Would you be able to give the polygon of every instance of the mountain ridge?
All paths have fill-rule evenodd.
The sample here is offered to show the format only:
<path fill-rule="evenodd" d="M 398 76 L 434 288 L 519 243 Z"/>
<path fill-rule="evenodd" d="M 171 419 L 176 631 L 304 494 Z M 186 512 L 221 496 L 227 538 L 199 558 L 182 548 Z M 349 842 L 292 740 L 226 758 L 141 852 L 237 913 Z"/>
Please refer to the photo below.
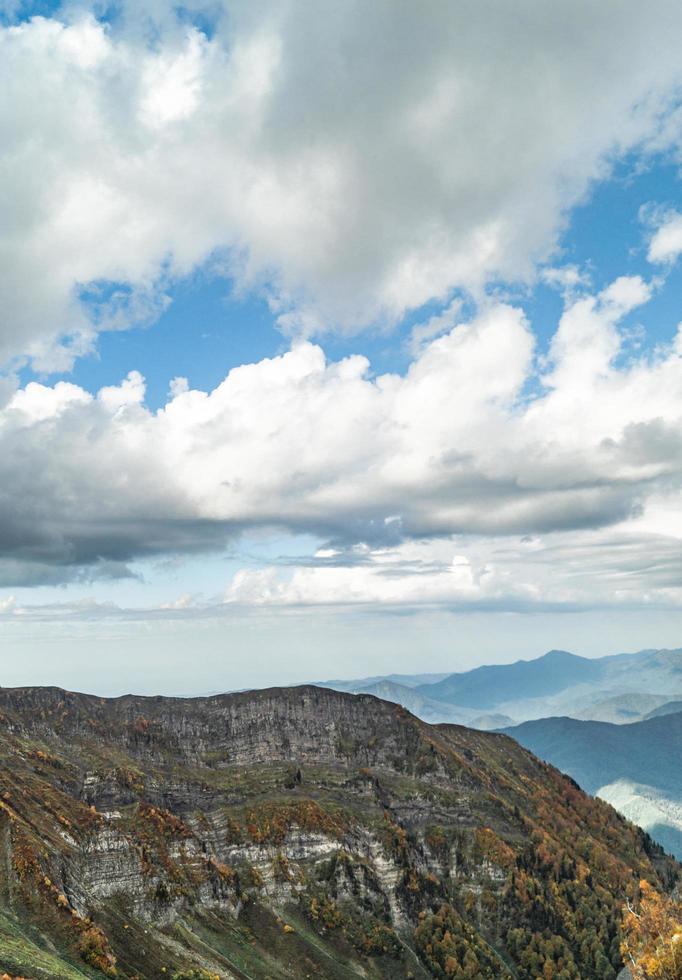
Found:
<path fill-rule="evenodd" d="M 663 714 L 627 724 L 616 724 L 563 717 L 553 717 L 525 722 L 503 730 L 539 756 L 569 774 L 586 790 L 620 806 L 621 810 L 632 819 L 643 798 L 656 803 L 661 813 L 659 823 L 643 824 L 658 840 L 679 857 L 682 853 L 682 716 L 682 711 Z M 630 791 L 624 810 L 623 793 L 626 786 Z"/>
<path fill-rule="evenodd" d="M 368 980 L 420 978 L 447 975 L 533 980 L 544 967 L 573 980 L 614 980 L 620 966 L 618 947 L 621 903 L 643 877 L 662 889 L 672 888 L 682 871 L 651 839 L 506 736 L 449 725 L 429 726 L 402 708 L 368 694 L 355 696 L 309 685 L 188 699 L 128 695 L 113 699 L 52 689 L 0 689 L 0 968 L 38 980 L 109 977 L 148 979 L 200 969 L 227 979 L 284 980 L 312 976 L 346 980 L 362 971 Z M 59 969 L 44 964 L 58 956 Z"/>
<path fill-rule="evenodd" d="M 448 721 L 453 711 L 461 716 L 461 721 L 473 727 L 500 727 L 508 722 L 502 721 L 495 725 L 491 715 L 506 715 L 510 724 L 538 718 L 563 715 L 624 723 L 642 718 L 651 710 L 678 695 L 682 698 L 682 649 L 647 649 L 634 653 L 618 653 L 596 658 L 589 658 L 559 650 L 550 651 L 540 657 L 506 663 L 481 666 L 468 671 L 448 674 L 437 681 L 424 684 L 419 682 L 421 675 L 400 675 L 406 683 L 398 685 L 387 676 L 380 678 L 324 682 L 323 686 L 357 693 L 367 688 L 381 692 L 384 697 L 404 705 L 429 721 Z M 426 698 L 424 714 L 419 709 L 417 697 Z M 437 703 L 446 706 L 438 710 Z"/>
<path fill-rule="evenodd" d="M 466 672 L 452 675 L 444 680 L 431 685 L 421 685 L 415 689 L 424 695 L 428 687 L 428 697 L 454 704 L 486 710 L 497 707 L 503 701 L 498 692 L 503 690 L 508 699 L 520 688 L 527 699 L 559 692 L 572 684 L 601 676 L 603 669 L 599 659 L 593 660 L 559 650 L 552 650 L 537 659 L 519 660 L 511 664 L 485 665 Z"/>

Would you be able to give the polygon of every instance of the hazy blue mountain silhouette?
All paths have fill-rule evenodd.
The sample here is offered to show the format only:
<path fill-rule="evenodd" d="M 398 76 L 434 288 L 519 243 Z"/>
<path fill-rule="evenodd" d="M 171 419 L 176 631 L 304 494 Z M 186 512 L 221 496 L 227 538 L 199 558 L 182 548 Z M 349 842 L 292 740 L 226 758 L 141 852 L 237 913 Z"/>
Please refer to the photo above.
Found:
<path fill-rule="evenodd" d="M 471 708 L 489 709 L 508 701 L 548 696 L 581 684 L 594 684 L 602 679 L 607 669 L 605 661 L 613 658 L 588 659 L 561 650 L 553 650 L 538 659 L 502 665 L 483 666 L 467 672 L 454 674 L 436 683 L 418 686 L 415 690 L 431 699 Z"/>
<path fill-rule="evenodd" d="M 656 840 L 678 857 L 682 859 L 682 711 L 629 724 L 620 725 L 558 717 L 530 721 L 504 730 L 530 751 L 574 778 L 583 789 L 601 796 L 616 806 L 631 819 L 637 819 Z M 630 797 L 626 805 L 622 805 L 624 787 L 630 789 Z M 658 808 L 662 815 L 655 816 Z"/>

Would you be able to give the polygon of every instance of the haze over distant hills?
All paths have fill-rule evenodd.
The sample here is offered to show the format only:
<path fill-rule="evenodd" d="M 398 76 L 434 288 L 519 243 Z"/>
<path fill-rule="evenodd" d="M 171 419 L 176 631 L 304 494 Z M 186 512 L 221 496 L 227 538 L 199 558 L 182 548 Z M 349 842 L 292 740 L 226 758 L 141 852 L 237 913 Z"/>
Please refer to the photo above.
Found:
<path fill-rule="evenodd" d="M 628 724 L 653 715 L 657 712 L 669 713 L 669 695 L 640 693 L 627 693 L 615 695 L 590 705 L 575 713 L 575 717 L 582 720 L 603 721 L 615 724 Z M 675 702 L 681 705 L 680 710 L 682 710 L 682 702 Z"/>
<path fill-rule="evenodd" d="M 590 659 L 555 649 L 534 660 L 480 667 L 470 671 L 445 675 L 406 675 L 328 683 L 324 686 L 342 685 L 345 691 L 368 693 L 399 704 L 430 723 L 455 723 L 485 730 L 505 730 L 532 751 L 575 778 L 584 789 L 605 799 L 674 854 L 682 856 L 682 649 L 650 650 Z"/>
<path fill-rule="evenodd" d="M 399 703 L 429 722 L 455 722 L 481 728 L 494 728 L 538 718 L 558 715 L 623 724 L 642 719 L 654 711 L 664 712 L 666 703 L 682 699 L 682 650 L 649 650 L 590 659 L 555 649 L 536 659 L 481 667 L 465 672 L 442 675 L 397 675 L 350 680 L 323 682 L 321 686 L 357 693 L 363 691 Z"/>
<path fill-rule="evenodd" d="M 507 665 L 483 666 L 461 674 L 455 674 L 428 686 L 429 697 L 448 703 L 489 710 L 507 701 L 551 696 L 579 684 L 592 683 L 600 679 L 604 673 L 604 660 L 589 660 L 564 651 L 554 650 L 535 660 L 520 661 Z M 423 693 L 427 686 L 423 685 L 416 689 Z"/>
<path fill-rule="evenodd" d="M 446 672 L 436 673 L 402 674 L 377 675 L 358 679 L 344 680 L 338 679 L 314 682 L 316 686 L 328 687 L 335 690 L 354 693 L 356 689 L 365 688 L 379 682 L 385 681 L 409 688 L 415 688 L 421 685 L 435 683 L 451 676 Z"/>
<path fill-rule="evenodd" d="M 682 705 L 679 711 L 662 715 L 628 725 L 620 725 L 558 717 L 530 721 L 505 731 L 537 755 L 571 776 L 587 791 L 608 801 L 628 818 L 640 825 L 670 852 L 682 859 Z"/>
<path fill-rule="evenodd" d="M 368 694 L 401 705 L 423 720 L 433 724 L 445 723 L 462 725 L 483 730 L 490 730 L 504 727 L 514 720 L 505 714 L 482 714 L 474 709 L 452 705 L 430 698 L 418 690 L 422 682 L 411 684 L 397 683 L 388 677 L 374 679 L 370 682 L 366 679 L 343 682 L 326 682 L 320 685 L 331 689 L 357 694 Z M 414 678 L 402 676 L 408 682 Z M 425 691 L 430 685 L 424 685 Z"/>
<path fill-rule="evenodd" d="M 661 706 L 649 712 L 645 719 L 653 718 L 675 713 L 682 712 L 682 700 L 676 700 L 663 703 Z"/>

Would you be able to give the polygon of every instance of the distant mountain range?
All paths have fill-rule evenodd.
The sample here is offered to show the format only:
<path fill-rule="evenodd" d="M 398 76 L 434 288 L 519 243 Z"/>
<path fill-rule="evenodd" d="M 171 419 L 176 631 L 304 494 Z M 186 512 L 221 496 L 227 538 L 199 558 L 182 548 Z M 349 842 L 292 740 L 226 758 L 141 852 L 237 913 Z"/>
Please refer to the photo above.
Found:
<path fill-rule="evenodd" d="M 429 685 L 398 683 L 387 677 L 376 679 L 362 679 L 357 681 L 337 682 L 326 682 L 318 686 L 355 694 L 368 694 L 401 705 L 421 719 L 432 724 L 444 723 L 464 725 L 483 730 L 493 730 L 513 723 L 513 718 L 500 713 L 482 714 L 475 710 L 448 704 L 423 695 L 418 688 L 428 689 Z M 413 678 L 403 676 L 407 682 Z M 336 687 L 340 682 L 344 687 Z"/>
<path fill-rule="evenodd" d="M 465 672 L 449 674 L 390 675 L 352 680 L 322 682 L 322 686 L 353 693 L 370 693 L 402 705 L 430 723 L 453 722 L 484 729 L 501 727 L 543 717 L 563 715 L 581 719 L 623 724 L 641 720 L 655 712 L 664 714 L 670 702 L 682 702 L 682 650 L 650 650 L 591 659 L 555 649 L 537 659 L 498 665 L 484 666 Z"/>
<path fill-rule="evenodd" d="M 621 725 L 559 717 L 530 721 L 505 730 L 519 743 L 572 777 L 587 791 L 604 799 L 646 830 L 670 852 L 682 859 L 682 703 L 676 702 L 680 706 L 677 712 L 664 714 L 631 724 Z"/>
<path fill-rule="evenodd" d="M 483 666 L 464 673 L 454 674 L 431 685 L 422 685 L 416 689 L 424 694 L 428 686 L 428 697 L 451 704 L 490 710 L 510 701 L 543 698 L 554 695 L 581 684 L 598 682 L 605 673 L 605 658 L 600 660 L 589 660 L 564 651 L 553 650 L 536 660 L 520 661 L 507 665 Z"/>
<path fill-rule="evenodd" d="M 315 686 L 328 687 L 335 690 L 353 693 L 360 688 L 365 688 L 374 684 L 385 681 L 409 688 L 413 688 L 423 685 L 434 684 L 450 676 L 448 672 L 440 673 L 402 674 L 376 675 L 359 679 L 343 680 L 338 679 L 314 682 Z"/>
<path fill-rule="evenodd" d="M 393 675 L 346 681 L 329 681 L 321 685 L 350 692 L 369 694 L 397 703 L 431 724 L 452 723 L 480 729 L 506 731 L 532 751 L 575 778 L 584 789 L 605 799 L 680 859 L 682 855 L 682 649 L 664 649 L 590 659 L 556 649 L 534 660 L 486 666 L 454 674 Z"/>
<path fill-rule="evenodd" d="M 670 701 L 664 703 L 660 706 L 648 713 L 645 719 L 653 718 L 675 713 L 682 712 L 682 700 L 676 700 Z"/>
<path fill-rule="evenodd" d="M 669 706 L 669 695 L 648 694 L 639 692 L 615 695 L 590 705 L 575 713 L 575 717 L 581 720 L 602 721 L 617 724 L 627 724 L 653 716 L 658 712 L 665 714 L 670 713 Z M 680 705 L 678 710 L 682 710 L 682 702 L 673 702 Z"/>

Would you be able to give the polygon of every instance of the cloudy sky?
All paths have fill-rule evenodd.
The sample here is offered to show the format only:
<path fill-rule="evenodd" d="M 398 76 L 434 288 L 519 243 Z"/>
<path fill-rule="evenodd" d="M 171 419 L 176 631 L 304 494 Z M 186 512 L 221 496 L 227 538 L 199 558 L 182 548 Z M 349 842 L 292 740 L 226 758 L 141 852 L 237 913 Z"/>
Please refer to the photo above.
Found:
<path fill-rule="evenodd" d="M 180 8 L 166 0 L 60 3 L 0 0 L 0 684 L 51 683 L 109 694 L 126 691 L 187 693 L 393 671 L 452 670 L 564 648 L 588 655 L 682 644 L 682 155 L 682 7 L 677 0 L 602 0 L 431 3 L 190 0 Z"/>

